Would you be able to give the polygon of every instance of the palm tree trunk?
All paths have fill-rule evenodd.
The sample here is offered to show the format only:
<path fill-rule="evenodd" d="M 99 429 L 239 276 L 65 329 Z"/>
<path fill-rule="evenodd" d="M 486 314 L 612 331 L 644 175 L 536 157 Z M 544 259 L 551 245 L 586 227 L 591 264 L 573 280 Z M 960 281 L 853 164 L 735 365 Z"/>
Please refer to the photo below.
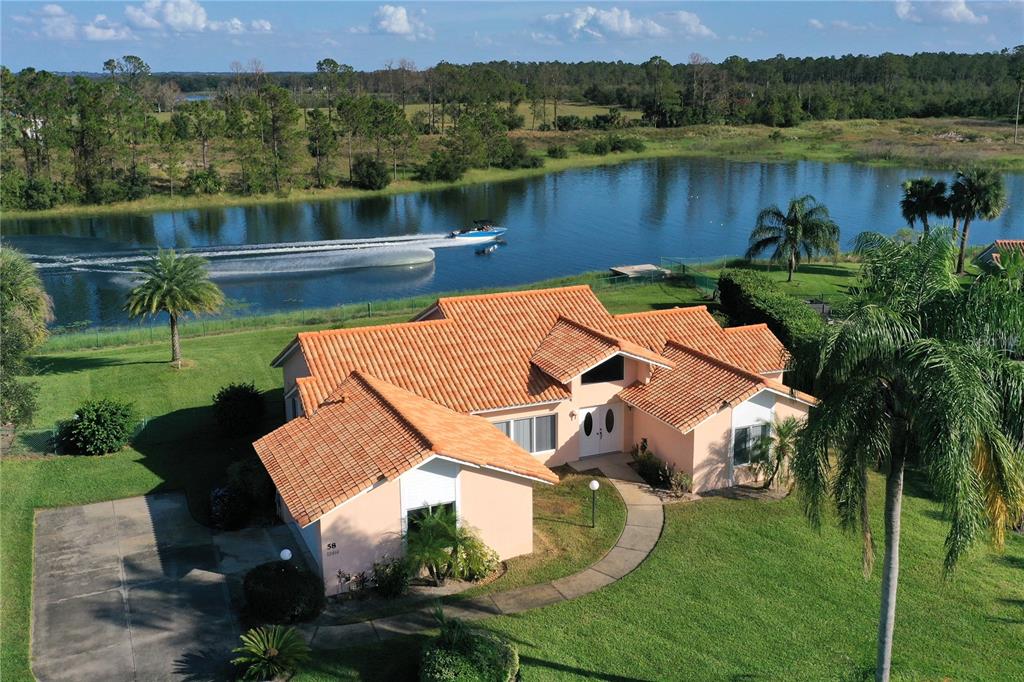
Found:
<path fill-rule="evenodd" d="M 885 522 L 885 549 L 881 590 L 881 601 L 877 648 L 876 672 L 875 676 L 876 682 L 888 682 L 890 678 L 891 660 L 899 569 L 900 522 L 904 471 L 904 459 L 902 451 L 894 446 L 892 450 L 890 469 L 886 479 Z"/>
<path fill-rule="evenodd" d="M 970 218 L 965 215 L 963 223 L 963 229 L 960 238 L 960 245 L 957 264 L 957 274 L 963 274 L 965 270 L 964 269 L 965 253 L 969 234 L 969 228 Z"/>
<path fill-rule="evenodd" d="M 170 321 L 172 356 L 171 362 L 179 369 L 181 365 L 181 359 L 180 340 L 177 316 L 173 314 L 169 316 Z"/>
<path fill-rule="evenodd" d="M 927 214 L 922 216 L 923 235 L 928 236 L 930 229 Z"/>
<path fill-rule="evenodd" d="M 1019 86 L 1018 91 L 1014 131 L 1014 144 L 1017 144 L 1018 140 L 1018 133 L 1020 114 L 1021 101 L 1022 93 L 1024 93 L 1024 80 L 1022 80 Z"/>
<path fill-rule="evenodd" d="M 795 259 L 795 255 L 790 255 L 788 262 L 788 277 L 787 281 L 792 283 L 793 275 L 796 266 Z"/>

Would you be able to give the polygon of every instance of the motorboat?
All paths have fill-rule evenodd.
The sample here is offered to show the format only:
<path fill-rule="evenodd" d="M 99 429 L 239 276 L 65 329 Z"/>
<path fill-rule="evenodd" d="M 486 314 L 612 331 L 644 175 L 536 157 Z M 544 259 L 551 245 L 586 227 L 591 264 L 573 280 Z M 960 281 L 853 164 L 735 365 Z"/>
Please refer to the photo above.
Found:
<path fill-rule="evenodd" d="M 496 240 L 500 238 L 507 232 L 506 228 L 496 226 L 491 220 L 476 220 L 472 227 L 462 229 L 453 231 L 448 234 L 448 238 L 455 239 L 465 243 L 478 243 Z"/>

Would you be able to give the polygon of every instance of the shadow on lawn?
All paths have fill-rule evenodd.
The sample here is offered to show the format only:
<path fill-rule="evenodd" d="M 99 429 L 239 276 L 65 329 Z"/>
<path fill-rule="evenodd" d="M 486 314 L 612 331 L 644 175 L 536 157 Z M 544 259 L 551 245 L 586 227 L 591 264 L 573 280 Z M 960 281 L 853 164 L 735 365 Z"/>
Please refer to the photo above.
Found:
<path fill-rule="evenodd" d="M 100 357 L 80 355 L 62 356 L 46 355 L 30 358 L 30 365 L 34 373 L 38 375 L 51 375 L 72 373 L 97 369 L 105 367 L 140 365 L 166 365 L 170 368 L 170 362 L 162 360 L 149 360 L 127 361 L 106 357 Z"/>

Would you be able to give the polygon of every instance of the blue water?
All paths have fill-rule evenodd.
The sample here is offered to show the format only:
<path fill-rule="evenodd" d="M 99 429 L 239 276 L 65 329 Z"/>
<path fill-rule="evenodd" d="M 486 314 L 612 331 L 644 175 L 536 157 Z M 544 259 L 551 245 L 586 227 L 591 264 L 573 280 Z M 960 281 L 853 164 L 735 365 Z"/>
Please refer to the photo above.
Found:
<path fill-rule="evenodd" d="M 517 284 L 624 264 L 657 263 L 662 256 L 709 259 L 742 254 L 758 211 L 773 202 L 783 207 L 794 196 L 810 193 L 826 204 L 840 226 L 845 247 L 863 229 L 892 233 L 904 226 L 898 208 L 901 181 L 925 171 L 810 162 L 778 163 L 745 163 L 714 159 L 659 159 L 568 171 L 533 178 L 431 192 L 354 200 L 298 203 L 106 217 L 2 221 L 4 241 L 34 254 L 84 254 L 123 249 L 269 243 L 447 232 L 484 217 L 508 228 L 508 244 L 487 257 L 475 255 L 473 247 L 437 249 L 435 263 L 408 268 L 316 272 L 309 257 L 294 258 L 294 271 L 287 275 L 253 272 L 251 276 L 220 282 L 235 312 L 257 313 L 392 298 L 414 294 Z M 131 279 L 115 273 L 66 272 L 43 277 L 56 309 L 57 324 L 85 321 L 106 325 L 125 322 L 121 307 Z M 970 243 L 985 244 L 999 238 L 1024 238 L 1024 174 L 1006 174 L 1009 205 L 997 221 L 976 221 L 971 226 Z M 933 176 L 949 179 L 949 174 L 930 172 Z"/>

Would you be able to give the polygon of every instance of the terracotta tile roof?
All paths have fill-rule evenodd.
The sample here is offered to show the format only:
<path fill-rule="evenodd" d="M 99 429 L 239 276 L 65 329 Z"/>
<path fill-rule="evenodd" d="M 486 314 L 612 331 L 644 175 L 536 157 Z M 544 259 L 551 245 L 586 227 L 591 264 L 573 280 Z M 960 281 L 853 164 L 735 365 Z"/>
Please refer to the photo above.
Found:
<path fill-rule="evenodd" d="M 335 389 L 311 416 L 294 419 L 255 442 L 254 446 L 293 517 L 301 526 L 311 523 L 340 504 L 385 479 L 393 479 L 436 454 L 473 465 L 497 469 L 551 483 L 558 482 L 556 475 L 482 418 L 458 413 L 365 373 L 355 371 Z"/>
<path fill-rule="evenodd" d="M 530 359 L 533 364 L 562 384 L 567 384 L 575 377 L 616 354 L 623 353 L 640 358 L 660 367 L 672 367 L 671 361 L 631 341 L 601 332 L 561 316 L 537 347 Z"/>
<path fill-rule="evenodd" d="M 459 412 L 473 412 L 569 399 L 566 387 L 531 361 L 539 347 L 561 317 L 595 332 L 645 348 L 657 355 L 669 340 L 676 340 L 754 372 L 779 371 L 785 364 L 786 353 L 781 343 L 762 324 L 724 332 L 704 306 L 611 316 L 587 285 L 559 288 L 444 298 L 420 315 L 424 320 L 398 324 L 300 333 L 295 342 L 306 360 L 311 375 L 297 382 L 305 412 L 313 412 L 328 394 L 354 370 L 363 371 Z M 562 376 L 571 362 L 563 357 L 552 370 Z M 279 360 L 290 352 L 291 346 L 278 356 Z"/>
<path fill-rule="evenodd" d="M 653 416 L 685 433 L 706 419 L 728 406 L 734 406 L 767 388 L 785 393 L 800 401 L 813 404 L 816 400 L 807 394 L 791 389 L 780 382 L 769 379 L 687 346 L 670 341 L 662 353 L 676 364 L 672 370 L 658 370 L 647 384 L 636 383 L 622 390 L 618 395 L 624 402 Z"/>
<path fill-rule="evenodd" d="M 677 341 L 755 373 L 772 372 L 784 369 L 790 357 L 784 346 L 765 324 L 760 324 L 722 329 L 703 305 L 620 315 L 616 316 L 609 331 L 633 340 L 656 352 L 660 351 L 669 341 Z"/>

